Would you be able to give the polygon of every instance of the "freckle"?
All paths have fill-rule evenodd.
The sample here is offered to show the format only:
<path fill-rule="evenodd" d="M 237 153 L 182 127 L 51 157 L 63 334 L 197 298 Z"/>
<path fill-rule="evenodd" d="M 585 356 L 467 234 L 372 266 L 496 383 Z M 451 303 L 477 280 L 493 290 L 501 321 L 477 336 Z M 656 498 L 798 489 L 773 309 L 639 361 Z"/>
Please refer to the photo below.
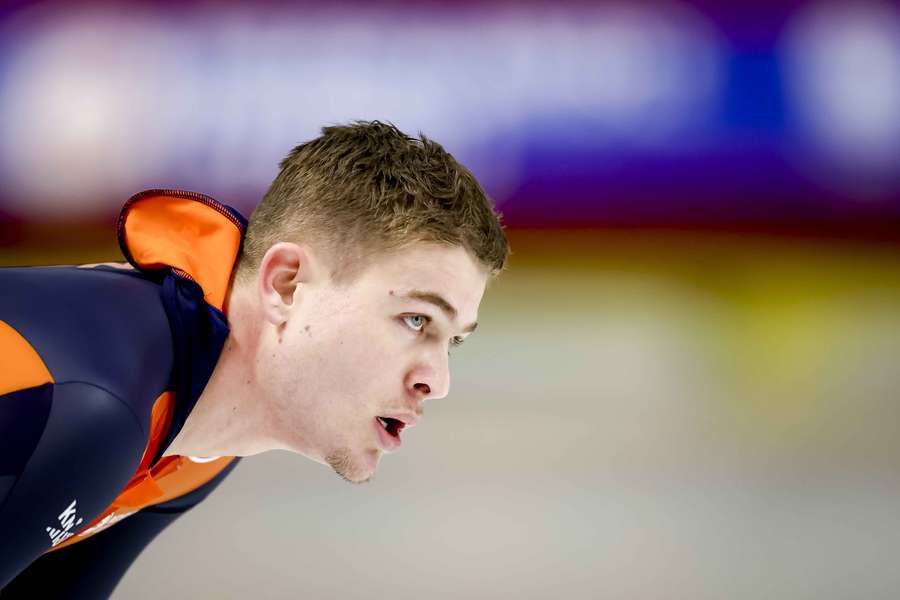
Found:
<path fill-rule="evenodd" d="M 310 330 L 310 325 L 307 324 L 304 328 L 304 331 L 309 332 Z"/>
<path fill-rule="evenodd" d="M 394 290 L 389 290 L 389 295 L 394 296 L 395 294 Z"/>

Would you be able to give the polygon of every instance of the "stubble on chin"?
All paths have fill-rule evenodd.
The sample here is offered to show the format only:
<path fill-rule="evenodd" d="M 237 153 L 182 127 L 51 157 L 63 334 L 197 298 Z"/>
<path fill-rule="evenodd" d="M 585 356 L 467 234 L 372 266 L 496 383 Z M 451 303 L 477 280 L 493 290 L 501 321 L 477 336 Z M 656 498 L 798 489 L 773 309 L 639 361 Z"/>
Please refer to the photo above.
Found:
<path fill-rule="evenodd" d="M 357 484 L 361 484 L 369 482 L 372 478 L 371 473 L 368 477 L 362 478 L 357 477 L 355 473 L 358 468 L 352 459 L 350 450 L 346 448 L 341 448 L 326 456 L 325 461 L 334 471 L 339 476 L 344 480 L 350 483 Z"/>

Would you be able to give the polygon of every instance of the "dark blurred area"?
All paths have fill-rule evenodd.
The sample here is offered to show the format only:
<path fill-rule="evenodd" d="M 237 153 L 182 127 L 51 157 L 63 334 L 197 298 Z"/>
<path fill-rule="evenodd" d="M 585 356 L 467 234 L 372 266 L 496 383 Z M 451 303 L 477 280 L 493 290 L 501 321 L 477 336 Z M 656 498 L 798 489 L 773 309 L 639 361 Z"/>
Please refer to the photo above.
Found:
<path fill-rule="evenodd" d="M 438 141 L 473 171 L 502 211 L 514 250 L 509 269 L 487 292 L 478 335 L 453 357 L 454 389 L 365 488 L 348 488 L 316 464 L 276 452 L 244 461 L 206 506 L 164 533 L 127 575 L 115 597 L 247 597 L 279 597 L 509 598 L 897 598 L 900 578 L 890 560 L 900 543 L 898 360 L 900 353 L 900 7 L 888 2 L 619 2 L 83 3 L 22 1 L 0 5 L 0 265 L 55 264 L 120 260 L 113 224 L 125 199 L 144 188 L 182 188 L 206 193 L 249 214 L 290 149 L 332 123 L 377 118 Z"/>
<path fill-rule="evenodd" d="M 200 189 L 249 213 L 277 170 L 277 163 L 293 145 L 315 136 L 322 125 L 357 119 L 388 119 L 409 132 L 421 131 L 441 142 L 476 173 L 500 206 L 510 227 L 665 227 L 814 233 L 843 237 L 896 239 L 900 220 L 900 15 L 893 4 L 787 2 L 509 3 L 503 2 L 361 3 L 111 3 L 17 2 L 0 8 L 0 156 L 2 240 L 5 245 L 30 240 L 34 223 L 109 223 L 124 199 L 145 186 Z"/>

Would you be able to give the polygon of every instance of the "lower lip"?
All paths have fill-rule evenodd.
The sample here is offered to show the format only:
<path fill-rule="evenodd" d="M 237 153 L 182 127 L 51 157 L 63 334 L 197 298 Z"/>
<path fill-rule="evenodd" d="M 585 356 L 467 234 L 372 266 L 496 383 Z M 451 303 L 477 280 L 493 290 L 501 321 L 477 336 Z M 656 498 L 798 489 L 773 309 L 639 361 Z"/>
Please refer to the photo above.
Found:
<path fill-rule="evenodd" d="M 392 436 L 381 424 L 379 420 L 375 417 L 374 422 L 379 437 L 380 443 L 383 449 L 389 452 L 394 450 L 400 447 L 401 441 L 399 437 Z"/>

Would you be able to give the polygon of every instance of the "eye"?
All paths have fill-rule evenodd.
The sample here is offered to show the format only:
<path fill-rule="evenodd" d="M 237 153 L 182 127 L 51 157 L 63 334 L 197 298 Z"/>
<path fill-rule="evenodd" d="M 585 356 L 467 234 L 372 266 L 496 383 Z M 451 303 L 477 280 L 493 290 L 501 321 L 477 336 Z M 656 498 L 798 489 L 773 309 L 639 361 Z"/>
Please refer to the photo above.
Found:
<path fill-rule="evenodd" d="M 407 315 L 403 317 L 403 321 L 406 323 L 409 328 L 417 332 L 422 330 L 429 320 L 429 318 L 423 315 Z"/>

